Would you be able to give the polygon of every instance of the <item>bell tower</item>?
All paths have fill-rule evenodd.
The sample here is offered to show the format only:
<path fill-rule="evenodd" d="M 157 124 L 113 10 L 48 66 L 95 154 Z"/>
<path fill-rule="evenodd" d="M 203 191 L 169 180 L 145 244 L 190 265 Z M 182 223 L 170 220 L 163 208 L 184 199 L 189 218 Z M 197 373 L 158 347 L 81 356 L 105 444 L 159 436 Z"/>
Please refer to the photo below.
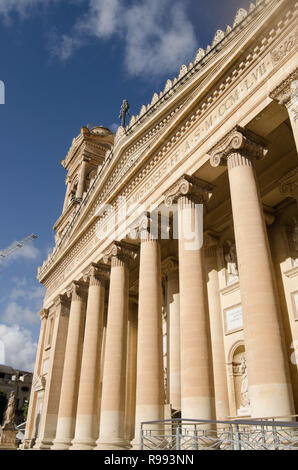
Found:
<path fill-rule="evenodd" d="M 67 170 L 66 183 L 66 191 L 62 214 L 54 226 L 54 230 L 57 232 L 56 237 L 56 242 L 61 238 L 68 226 L 71 219 L 76 211 L 77 206 L 78 206 L 91 186 L 98 172 L 101 168 L 105 160 L 106 153 L 113 147 L 114 141 L 114 134 L 108 129 L 102 126 L 97 126 L 89 130 L 87 127 L 82 127 L 79 135 L 73 139 L 72 144 L 65 159 L 61 161 L 62 166 Z"/>

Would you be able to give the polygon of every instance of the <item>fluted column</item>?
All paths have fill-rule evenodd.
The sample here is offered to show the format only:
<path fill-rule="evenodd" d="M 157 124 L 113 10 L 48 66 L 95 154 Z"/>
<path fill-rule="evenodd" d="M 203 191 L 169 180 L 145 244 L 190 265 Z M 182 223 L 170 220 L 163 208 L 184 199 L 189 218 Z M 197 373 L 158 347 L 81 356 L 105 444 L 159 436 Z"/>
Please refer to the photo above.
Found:
<path fill-rule="evenodd" d="M 60 396 L 63 370 L 66 346 L 66 340 L 68 328 L 70 306 L 70 302 L 66 295 L 59 295 L 55 300 L 55 320 L 51 349 L 50 362 L 46 379 L 46 384 L 40 424 L 40 429 L 39 436 L 34 447 L 36 449 L 49 449 L 53 443 L 56 433 Z"/>
<path fill-rule="evenodd" d="M 296 148 L 298 152 L 298 68 L 296 68 L 271 94 L 270 92 L 270 97 L 281 105 L 283 105 L 287 108 L 291 124 L 294 137 L 296 144 Z"/>
<path fill-rule="evenodd" d="M 205 242 L 205 258 L 207 278 L 207 284 L 211 341 L 213 365 L 213 374 L 215 398 L 216 420 L 226 420 L 230 414 L 229 407 L 227 375 L 224 345 L 224 334 L 222 322 L 222 313 L 220 299 L 218 273 L 217 246 L 217 241 L 211 234 L 205 234 L 204 240 Z"/>
<path fill-rule="evenodd" d="M 162 325 L 162 295 L 160 241 L 150 233 L 150 227 L 151 219 L 146 215 L 143 221 L 139 224 L 142 229 L 139 233 L 141 239 L 139 285 L 138 339 L 137 358 L 137 380 L 136 403 L 135 438 L 132 444 L 135 449 L 139 449 L 140 433 L 140 424 L 142 421 L 159 420 L 163 419 L 164 413 L 164 399 L 163 360 Z"/>
<path fill-rule="evenodd" d="M 287 359 L 285 355 L 280 320 L 279 308 L 269 246 L 263 212 L 254 170 L 254 160 L 265 157 L 266 151 L 266 142 L 262 139 L 249 131 L 237 127 L 232 131 L 214 148 L 210 152 L 212 165 L 216 166 L 227 162 L 238 260 L 239 266 L 241 298 L 242 302 L 250 400 L 252 417 L 271 416 L 286 416 L 294 413 L 291 387 L 289 377 Z"/>
<path fill-rule="evenodd" d="M 108 277 L 107 267 L 93 264 L 89 272 L 85 275 L 84 280 L 89 279 L 89 284 L 87 306 L 85 330 L 81 372 L 79 388 L 75 435 L 71 449 L 76 450 L 90 450 L 95 446 L 98 435 L 99 419 L 100 373 L 101 363 L 100 364 L 101 355 L 104 313 L 105 282 Z"/>
<path fill-rule="evenodd" d="M 61 450 L 68 449 L 74 436 L 77 406 L 80 373 L 81 371 L 81 364 L 84 332 L 85 310 L 86 294 L 82 284 L 78 282 L 74 282 L 72 286 L 71 297 L 71 303 L 69 323 L 66 345 L 65 357 L 62 380 L 56 437 L 53 443 L 52 450 Z"/>
<path fill-rule="evenodd" d="M 168 346 L 169 362 L 168 360 L 169 369 L 168 374 L 169 400 L 172 410 L 179 411 L 181 410 L 181 362 L 180 357 L 181 353 L 180 348 L 180 305 L 179 282 L 178 262 L 173 258 L 167 258 L 162 264 L 163 277 L 165 277 L 166 305 L 169 325 Z"/>
<path fill-rule="evenodd" d="M 165 194 L 166 205 L 171 206 L 174 202 L 178 201 L 179 245 L 179 267 L 180 301 L 181 354 L 181 397 L 182 417 L 188 419 L 213 419 L 214 400 L 212 388 L 210 341 L 206 281 L 203 244 L 203 203 L 211 193 L 212 189 L 209 185 L 193 177 L 185 175 Z"/>
<path fill-rule="evenodd" d="M 104 366 L 102 396 L 99 438 L 97 442 L 97 449 L 121 449 L 128 448 L 129 444 L 124 438 L 125 426 L 125 396 L 126 374 L 127 336 L 129 272 L 128 268 L 130 259 L 135 256 L 135 250 L 130 246 L 114 242 L 105 254 L 104 259 L 105 263 L 111 262 L 110 286 L 108 312 Z"/>
<path fill-rule="evenodd" d="M 35 437 L 34 433 L 35 429 L 36 413 L 37 397 L 37 393 L 34 388 L 34 386 L 32 386 L 30 395 L 29 406 L 26 425 L 24 443 L 24 448 L 30 448 L 33 442 Z M 32 383 L 39 377 L 41 373 L 43 353 L 44 351 L 46 330 L 48 314 L 48 309 L 42 309 L 39 313 L 41 324 L 38 344 L 35 365 Z"/>

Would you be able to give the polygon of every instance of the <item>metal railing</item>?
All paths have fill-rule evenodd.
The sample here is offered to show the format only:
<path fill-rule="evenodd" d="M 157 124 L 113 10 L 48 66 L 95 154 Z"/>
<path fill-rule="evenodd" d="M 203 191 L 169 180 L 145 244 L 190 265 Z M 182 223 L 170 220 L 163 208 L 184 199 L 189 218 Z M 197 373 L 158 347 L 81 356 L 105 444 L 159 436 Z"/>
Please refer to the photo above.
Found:
<path fill-rule="evenodd" d="M 298 450 L 298 421 L 279 421 L 263 419 L 257 420 L 212 421 L 200 420 L 174 419 L 170 420 L 143 422 L 141 425 L 140 438 L 140 450 L 147 450 L 174 451 L 184 450 Z"/>

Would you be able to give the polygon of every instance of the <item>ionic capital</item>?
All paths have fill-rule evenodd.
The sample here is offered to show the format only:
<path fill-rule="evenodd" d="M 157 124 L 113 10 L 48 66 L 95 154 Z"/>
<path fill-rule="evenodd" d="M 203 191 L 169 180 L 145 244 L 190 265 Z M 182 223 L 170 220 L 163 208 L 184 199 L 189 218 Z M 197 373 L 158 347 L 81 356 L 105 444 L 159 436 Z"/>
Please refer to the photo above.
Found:
<path fill-rule="evenodd" d="M 41 320 L 41 321 L 48 318 L 49 313 L 49 309 L 47 309 L 43 308 L 43 310 L 42 308 L 38 314 Z"/>
<path fill-rule="evenodd" d="M 282 81 L 282 83 L 275 88 L 269 95 L 271 99 L 277 102 L 281 105 L 285 105 L 288 109 L 290 107 L 296 110 L 296 120 L 298 116 L 298 68 L 296 68 L 286 79 Z"/>
<path fill-rule="evenodd" d="M 137 247 L 131 244 L 120 242 L 114 241 L 105 252 L 103 258 L 103 262 L 106 264 L 111 264 L 112 267 L 121 266 L 126 265 L 124 266 L 129 266 L 130 262 L 136 258 L 138 250 Z"/>
<path fill-rule="evenodd" d="M 103 283 L 108 279 L 110 274 L 109 269 L 106 265 L 100 264 L 92 263 L 83 274 L 83 281 L 85 282 L 89 282 L 90 286 L 94 285 L 98 285 Z"/>
<path fill-rule="evenodd" d="M 208 153 L 210 156 L 210 160 L 211 166 L 215 167 L 227 164 L 229 157 L 233 157 L 232 167 L 246 164 L 254 160 L 259 160 L 264 158 L 268 151 L 267 145 L 267 141 L 261 137 L 246 129 L 237 126 L 215 145 Z"/>
<path fill-rule="evenodd" d="M 177 202 L 181 197 L 187 197 L 197 203 L 202 204 L 210 199 L 214 186 L 200 179 L 193 176 L 184 175 L 173 185 L 170 188 L 164 195 L 166 207 L 171 207 L 173 203 Z"/>
<path fill-rule="evenodd" d="M 156 241 L 160 238 L 165 239 L 169 239 L 169 228 L 166 221 L 157 211 L 156 213 L 144 212 L 131 227 L 130 231 L 130 235 L 131 239 L 139 239 L 142 241 Z"/>
<path fill-rule="evenodd" d="M 70 287 L 67 291 L 67 296 L 73 301 L 81 301 L 85 300 L 86 296 L 86 284 L 80 281 L 73 281 L 73 282 Z"/>
<path fill-rule="evenodd" d="M 295 199 L 298 203 L 298 167 L 297 167 L 292 170 L 283 176 L 279 182 L 279 189 L 281 194 Z"/>
<path fill-rule="evenodd" d="M 54 300 L 54 305 L 56 309 L 60 309 L 60 315 L 65 316 L 69 314 L 70 301 L 67 295 L 65 294 L 59 294 Z"/>

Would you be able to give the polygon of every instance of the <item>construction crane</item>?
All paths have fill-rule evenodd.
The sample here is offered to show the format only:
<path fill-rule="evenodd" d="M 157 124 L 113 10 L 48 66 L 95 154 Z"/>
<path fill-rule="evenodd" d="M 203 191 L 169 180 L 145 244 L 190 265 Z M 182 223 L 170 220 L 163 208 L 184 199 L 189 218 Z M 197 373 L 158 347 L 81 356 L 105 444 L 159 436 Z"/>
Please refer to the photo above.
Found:
<path fill-rule="evenodd" d="M 5 258 L 9 256 L 15 252 L 17 250 L 21 248 L 26 244 L 39 237 L 35 236 L 37 235 L 32 234 L 28 236 L 20 241 L 15 242 L 7 248 L 3 250 L 0 250 L 0 259 Z"/>

